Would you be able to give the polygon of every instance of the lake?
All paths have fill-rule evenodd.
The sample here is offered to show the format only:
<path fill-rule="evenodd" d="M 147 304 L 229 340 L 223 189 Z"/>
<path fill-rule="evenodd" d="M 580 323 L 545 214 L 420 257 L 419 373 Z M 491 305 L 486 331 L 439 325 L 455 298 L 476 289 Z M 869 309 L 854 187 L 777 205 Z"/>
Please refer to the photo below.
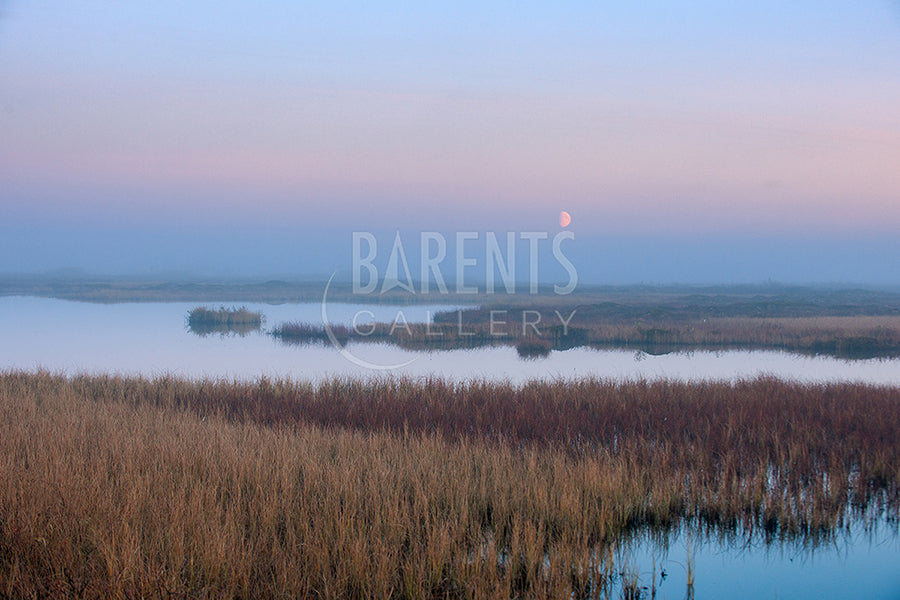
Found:
<path fill-rule="evenodd" d="M 338 376 L 364 377 L 394 375 L 414 377 L 437 376 L 453 379 L 480 378 L 518 383 L 534 378 L 551 379 L 589 376 L 618 379 L 669 378 L 688 380 L 749 378 L 764 374 L 805 382 L 853 381 L 900 386 L 900 359 L 848 360 L 822 356 L 810 357 L 779 351 L 696 351 L 654 355 L 632 350 L 578 348 L 552 352 L 545 358 L 521 358 L 513 347 L 484 347 L 476 349 L 412 351 L 385 344 L 350 343 L 344 353 L 324 344 L 290 345 L 275 339 L 264 331 L 286 321 L 301 321 L 322 325 L 320 304 L 242 304 L 265 315 L 263 330 L 245 335 L 196 335 L 187 328 L 186 315 L 198 303 L 144 303 L 94 304 L 33 297 L 0 297 L 0 368 L 45 369 L 70 373 L 95 372 L 154 375 L 168 373 L 190 377 L 253 379 L 261 375 L 316 380 Z M 330 323 L 350 325 L 355 316 L 360 323 L 373 320 L 392 322 L 400 310 L 408 322 L 423 322 L 437 311 L 455 309 L 451 306 L 373 306 L 330 304 L 327 309 Z"/>
<path fill-rule="evenodd" d="M 30 297 L 2 297 L 0 305 L 0 369 L 46 369 L 71 373 L 172 374 L 190 377 L 254 379 L 262 375 L 314 380 L 333 377 L 438 376 L 452 379 L 479 378 L 514 382 L 588 376 L 617 379 L 668 378 L 687 380 L 748 378 L 764 374 L 805 382 L 853 381 L 900 386 L 900 359 L 849 360 L 795 355 L 778 351 L 693 351 L 654 356 L 640 351 L 580 348 L 552 352 L 546 358 L 520 358 L 514 347 L 488 347 L 471 350 L 410 351 L 383 344 L 351 343 L 343 353 L 328 344 L 288 345 L 264 332 L 288 320 L 322 325 L 320 304 L 286 304 L 282 305 L 223 303 L 246 306 L 265 315 L 263 330 L 243 335 L 197 335 L 188 329 L 185 317 L 199 303 L 130 303 L 103 305 Z M 833 544 L 810 551 L 788 543 L 740 545 L 708 539 L 696 542 L 690 552 L 683 536 L 674 538 L 665 550 L 651 543 L 639 543 L 620 552 L 623 564 L 631 565 L 643 585 L 650 585 L 654 560 L 658 572 L 665 568 L 668 577 L 657 582 L 657 598 L 683 598 L 686 594 L 685 563 L 690 553 L 694 559 L 695 584 L 692 592 L 699 598 L 844 598 L 849 597 L 900 598 L 900 577 L 896 568 L 900 552 L 895 523 L 882 523 L 882 530 L 871 535 L 858 531 L 840 533 Z M 408 322 L 423 322 L 436 311 L 455 309 L 450 306 L 367 306 L 336 304 L 327 306 L 330 323 L 350 325 L 356 317 L 361 321 L 393 321 L 400 309 Z"/>
<path fill-rule="evenodd" d="M 803 542 L 777 542 L 767 545 L 757 540 L 745 541 L 725 541 L 704 538 L 682 531 L 663 545 L 645 540 L 622 548 L 615 555 L 628 572 L 637 576 L 647 599 L 651 596 L 654 568 L 656 575 L 656 599 L 711 598 L 728 598 L 734 600 L 747 600 L 788 598 L 843 599 L 847 598 L 900 599 L 900 571 L 897 566 L 900 555 L 900 539 L 895 524 L 866 531 L 839 531 L 832 541 L 812 548 L 803 546 Z M 694 577 L 693 596 L 688 595 L 686 569 L 690 556 Z M 664 578 L 659 577 L 662 570 L 667 574 Z"/>

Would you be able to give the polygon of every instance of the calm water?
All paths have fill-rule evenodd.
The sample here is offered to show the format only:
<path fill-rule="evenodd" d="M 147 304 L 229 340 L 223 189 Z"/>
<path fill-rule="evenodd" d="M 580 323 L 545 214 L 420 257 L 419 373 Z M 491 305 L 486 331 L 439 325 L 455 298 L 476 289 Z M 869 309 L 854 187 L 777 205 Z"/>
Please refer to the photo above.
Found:
<path fill-rule="evenodd" d="M 634 378 L 727 379 L 768 374 L 801 381 L 859 381 L 900 386 L 900 359 L 877 359 L 854 361 L 824 357 L 805 357 L 777 351 L 699 351 L 655 356 L 631 350 L 598 350 L 583 348 L 551 353 L 547 358 L 522 359 L 512 347 L 416 352 L 381 344 L 351 343 L 344 355 L 327 345 L 288 346 L 259 331 L 243 336 L 213 334 L 201 337 L 186 329 L 186 314 L 198 303 L 132 303 L 105 305 L 26 297 L 0 297 L 0 368 L 44 368 L 69 372 L 105 372 L 155 374 L 253 379 L 261 375 L 313 379 L 336 376 L 435 375 L 457 379 L 474 377 L 519 382 L 535 378 L 565 378 L 588 375 L 621 379 Z M 350 324 L 356 314 L 360 323 L 368 320 L 393 321 L 400 310 L 408 322 L 423 322 L 429 314 L 454 307 L 416 306 L 394 307 L 335 304 L 327 306 L 330 323 Z M 246 305 L 265 314 L 264 330 L 286 321 L 322 322 L 320 304 Z"/>
<path fill-rule="evenodd" d="M 654 356 L 632 351 L 577 349 L 551 353 L 547 358 L 521 359 L 513 348 L 412 352 L 385 345 L 351 344 L 345 356 L 329 345 L 284 345 L 266 334 L 197 336 L 186 328 L 186 315 L 198 303 L 139 303 L 103 305 L 23 297 L 0 297 L 0 369 L 41 367 L 64 372 L 112 372 L 150 375 L 168 373 L 181 375 L 251 379 L 264 375 L 314 379 L 336 376 L 435 375 L 456 379 L 475 377 L 516 382 L 537 378 L 591 376 L 617 378 L 731 379 L 766 374 L 802 381 L 857 381 L 900 386 L 900 360 L 879 359 L 855 361 L 821 357 L 812 358 L 771 351 L 693 352 Z M 787 546 L 738 547 L 713 541 L 695 542 L 695 598 L 900 598 L 900 544 L 894 532 L 882 532 L 871 537 L 851 536 L 812 553 Z M 628 551 L 621 556 L 640 574 L 641 583 L 650 586 L 652 558 L 669 574 L 658 586 L 656 599 L 686 597 L 684 562 L 688 553 L 683 540 L 674 540 L 665 555 L 648 543 Z M 408 322 L 425 321 L 430 312 L 454 307 L 372 307 L 334 304 L 328 307 L 329 322 L 350 324 L 357 313 L 364 320 L 394 321 L 400 309 Z M 247 305 L 265 315 L 264 331 L 285 321 L 322 322 L 320 304 Z M 372 370 L 360 365 L 368 363 L 379 365 L 409 364 L 392 370 Z"/>
<path fill-rule="evenodd" d="M 656 566 L 657 600 L 686 598 L 686 565 L 689 554 L 693 556 L 694 583 L 693 590 L 695 599 L 728 598 L 734 600 L 746 600 L 795 598 L 833 599 L 861 598 L 872 599 L 900 599 L 900 542 L 895 529 L 883 526 L 872 533 L 839 534 L 834 543 L 807 550 L 795 543 L 777 543 L 767 546 L 757 542 L 748 545 L 690 538 L 682 534 L 662 549 L 656 544 L 644 543 L 635 548 L 617 553 L 618 558 L 639 576 L 641 585 L 650 587 L 653 576 L 653 558 Z M 663 568 L 668 575 L 660 581 L 659 574 Z"/>

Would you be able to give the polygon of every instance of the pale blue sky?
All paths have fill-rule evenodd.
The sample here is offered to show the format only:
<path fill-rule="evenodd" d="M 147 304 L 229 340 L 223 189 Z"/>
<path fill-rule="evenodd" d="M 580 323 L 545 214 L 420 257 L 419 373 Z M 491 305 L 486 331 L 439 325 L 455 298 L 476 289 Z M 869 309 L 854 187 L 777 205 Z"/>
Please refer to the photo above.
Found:
<path fill-rule="evenodd" d="M 586 258 L 603 246 L 621 280 L 800 280 L 864 279 L 900 283 L 896 243 L 900 229 L 900 3 L 873 2 L 503 3 L 306 3 L 29 1 L 0 3 L 0 246 L 0 272 L 73 266 L 110 271 L 148 270 L 221 271 L 214 259 L 224 231 L 242 230 L 230 248 L 267 272 L 322 271 L 343 260 L 341 243 L 353 229 L 536 230 L 553 228 L 558 210 L 569 209 Z M 822 262 L 807 261 L 793 270 L 764 257 L 779 247 L 788 266 L 791 247 L 821 247 Z M 676 264 L 663 268 L 634 257 L 661 238 Z M 697 260 L 722 244 L 711 240 L 738 240 L 734 260 Z M 280 248 L 253 258 L 263 239 Z M 166 250 L 152 247 L 155 237 L 169 240 Z M 311 243 L 324 231 L 332 246 Z M 608 246 L 613 239 L 620 240 L 621 258 Z M 861 265 L 883 255 L 884 266 Z M 192 239 L 210 252 L 191 251 Z"/>

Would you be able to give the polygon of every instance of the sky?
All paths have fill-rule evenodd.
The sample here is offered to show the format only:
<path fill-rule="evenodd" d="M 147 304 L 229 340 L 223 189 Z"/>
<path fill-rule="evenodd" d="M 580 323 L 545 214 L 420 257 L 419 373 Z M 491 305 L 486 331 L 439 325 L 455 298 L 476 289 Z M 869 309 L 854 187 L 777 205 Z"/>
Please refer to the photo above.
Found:
<path fill-rule="evenodd" d="M 848 282 L 900 285 L 900 4 L 896 1 L 455 3 L 155 2 L 34 2 L 0 1 L 0 274 L 74 268 L 105 274 L 180 274 L 186 276 L 313 276 L 350 268 L 352 231 L 374 231 L 385 249 L 399 230 L 412 249 L 421 231 L 519 232 L 559 230 L 559 210 L 572 214 L 570 254 L 585 282 Z"/>

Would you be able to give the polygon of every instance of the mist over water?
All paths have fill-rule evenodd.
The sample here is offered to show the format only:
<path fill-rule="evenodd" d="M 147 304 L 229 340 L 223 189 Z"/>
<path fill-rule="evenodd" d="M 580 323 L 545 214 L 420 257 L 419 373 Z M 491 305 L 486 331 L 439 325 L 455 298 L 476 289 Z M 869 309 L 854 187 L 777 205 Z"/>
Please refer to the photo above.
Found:
<path fill-rule="evenodd" d="M 391 241 L 402 237 L 409 290 L 429 280 L 419 234 L 440 232 L 449 242 L 443 279 L 484 291 L 494 272 L 486 234 L 546 236 L 538 256 L 521 242 L 505 256 L 516 295 L 498 292 L 499 304 L 539 304 L 558 286 L 650 285 L 570 296 L 569 303 L 599 317 L 581 332 L 633 323 L 646 343 L 666 337 L 667 317 L 677 327 L 694 328 L 724 306 L 741 317 L 740 329 L 764 333 L 763 314 L 799 322 L 761 337 L 767 347 L 898 350 L 898 327 L 842 325 L 807 333 L 802 315 L 898 316 L 898 298 L 885 300 L 872 289 L 900 291 L 900 1 L 719 3 L 0 2 L 0 292 L 115 301 L 124 298 L 315 298 L 319 282 L 334 281 L 337 298 L 360 271 L 353 268 L 353 233 L 370 232 L 379 241 L 370 281 L 393 284 Z M 80 575 L 108 579 L 121 596 L 160 592 L 152 577 L 185 580 L 185 596 L 240 590 L 272 574 L 279 594 L 322 560 L 315 593 L 341 595 L 344 562 L 372 579 L 374 559 L 397 564 L 386 551 L 364 556 L 367 536 L 392 553 L 396 525 L 418 532 L 420 522 L 440 526 L 441 501 L 428 505 L 428 488 L 408 495 L 397 465 L 410 466 L 409 491 L 428 479 L 418 438 L 384 436 L 396 443 L 396 460 L 356 445 L 336 463 L 335 444 L 305 461 L 326 475 L 307 497 L 270 492 L 275 481 L 244 443 L 285 431 L 243 436 L 220 466 L 191 470 L 183 459 L 213 459 L 231 424 L 89 402 L 125 396 L 86 391 L 80 381 L 57 409 L 42 387 L 30 394 L 12 388 L 3 406 L 7 465 L 0 492 L 14 507 L 0 521 L 0 583 L 23 596 L 76 585 Z M 544 495 L 544 501 L 574 482 L 587 485 L 538 511 L 512 511 L 524 524 L 565 544 L 585 534 L 584 515 L 595 508 L 628 519 L 670 492 L 654 487 L 672 467 L 652 469 L 682 451 L 687 475 L 671 476 L 673 490 L 699 476 L 710 498 L 728 500 L 753 523 L 725 539 L 703 530 L 703 503 L 672 533 L 663 518 L 630 538 L 627 526 L 617 540 L 622 598 L 900 598 L 893 434 L 874 433 L 890 412 L 867 398 L 849 404 L 843 389 L 780 385 L 805 396 L 813 408 L 835 389 L 845 426 L 868 409 L 861 442 L 848 442 L 855 430 L 803 438 L 804 420 L 769 411 L 777 441 L 738 464 L 758 469 L 751 483 L 762 493 L 740 504 L 727 489 L 743 494 L 740 471 L 697 466 L 728 463 L 730 443 L 717 446 L 708 463 L 697 460 L 718 395 L 674 429 L 671 397 L 657 397 L 661 418 L 652 427 L 626 425 L 594 441 L 614 464 L 625 434 L 642 441 L 620 490 L 591 497 L 614 477 L 570 477 L 569 466 L 593 454 L 564 457 L 531 481 L 512 468 L 513 499 Z M 266 377 L 319 382 L 332 378 L 477 379 L 518 385 L 533 380 L 728 380 L 773 376 L 796 383 L 863 382 L 865 394 L 895 396 L 900 385 L 900 359 L 843 360 L 780 351 L 675 351 L 569 348 L 522 335 L 515 345 L 415 351 L 386 343 L 365 343 L 346 332 L 358 319 L 420 323 L 453 306 L 327 305 L 329 324 L 344 326 L 346 348 L 324 338 L 323 305 L 197 302 L 90 304 L 35 297 L 0 297 L 0 369 L 254 381 Z M 829 501 L 865 515 L 852 525 L 827 523 L 824 544 L 808 544 L 823 532 L 798 527 L 799 536 L 778 538 L 764 511 L 818 497 L 807 490 L 837 490 Z M 483 473 L 504 485 L 503 470 L 475 473 L 426 487 L 444 492 L 459 483 L 464 516 L 483 512 L 453 562 L 467 572 L 480 537 L 504 530 L 492 517 L 498 504 L 477 500 Z M 230 569 L 291 537 L 287 518 L 255 509 L 253 496 L 283 503 L 286 516 L 337 506 L 317 518 L 294 547 L 303 551 L 285 560 L 249 561 L 240 580 L 227 580 Z M 438 562 L 421 568 L 417 548 L 389 588 L 412 596 L 470 595 Z M 368 490 L 402 492 L 409 497 L 358 513 L 383 516 L 410 498 L 428 517 L 382 521 L 382 528 L 349 517 L 346 500 Z M 160 498 L 177 501 L 192 485 L 203 487 L 186 510 L 161 510 L 197 521 L 208 535 L 148 535 L 159 522 Z M 836 479 L 892 494 L 893 515 L 853 506 Z M 148 519 L 119 539 L 95 541 L 97 531 L 129 522 L 115 506 L 119 494 Z M 795 456 L 824 460 L 840 449 L 840 476 L 796 474 Z M 303 559 L 314 529 L 363 525 Z M 165 452 L 150 438 L 142 447 L 127 426 L 161 419 Z M 238 501 L 222 518 L 196 508 L 211 497 Z M 290 440 L 285 461 L 314 447 L 306 429 Z M 293 466 L 280 469 L 290 490 L 316 480 Z M 761 412 L 729 429 L 756 443 L 766 435 L 751 427 Z M 286 321 L 308 335 L 292 344 L 272 333 Z M 441 587 L 401 588 L 428 568 Z M 691 438 L 658 452 L 666 426 Z M 798 487 L 764 494 L 780 469 Z M 565 263 L 553 259 L 549 241 L 564 230 Z M 542 403 L 520 412 L 550 431 Z M 458 232 L 472 232 L 468 252 L 454 252 Z M 515 286 L 540 281 L 545 297 L 531 296 Z M 433 474 L 445 475 L 449 451 L 438 452 Z M 517 457 L 520 447 L 501 443 L 488 451 Z M 620 493 L 638 479 L 649 485 L 630 498 Z M 115 458 L 140 477 L 120 480 Z M 195 561 L 191 545 L 221 552 Z M 233 548 L 214 537 L 234 525 Z M 60 427 L 73 414 L 92 426 Z M 10 374 L 7 379 L 53 380 L 43 375 Z M 367 416 L 372 396 L 362 395 L 358 413 Z M 552 386 L 566 400 L 577 384 Z M 773 464 L 771 447 L 791 447 Z M 511 412 L 482 419 L 489 429 Z M 491 560 L 516 564 L 505 550 Z"/>
<path fill-rule="evenodd" d="M 352 362 L 327 343 L 292 345 L 277 341 L 265 332 L 284 322 L 299 321 L 321 326 L 321 304 L 286 304 L 278 305 L 233 303 L 264 314 L 263 328 L 245 335 L 212 333 L 198 336 L 187 328 L 187 315 L 198 303 L 154 303 L 92 304 L 40 298 L 0 297 L 0 368 L 34 369 L 38 367 L 74 373 L 171 374 L 194 377 L 253 379 L 263 376 L 318 380 L 334 377 L 435 376 L 458 380 L 473 378 L 520 383 L 533 379 L 576 378 L 586 376 L 617 379 L 666 378 L 685 380 L 750 378 L 765 375 L 806 382 L 855 381 L 884 385 L 900 385 L 900 359 L 845 360 L 821 356 L 812 358 L 778 351 L 692 351 L 655 356 L 642 351 L 580 348 L 552 352 L 545 358 L 522 359 L 511 345 L 463 350 L 412 351 L 385 344 L 350 343 L 346 349 L 363 362 L 381 365 L 409 364 L 403 368 L 372 371 Z M 382 306 L 329 304 L 326 311 L 331 324 L 352 325 L 354 318 L 361 324 L 374 321 L 393 322 L 400 313 L 407 322 L 424 322 L 440 310 L 452 310 L 454 306 Z"/>
<path fill-rule="evenodd" d="M 212 278 L 262 281 L 273 278 L 325 281 L 334 272 L 338 281 L 350 281 L 353 231 L 325 223 L 322 227 L 260 225 L 177 228 L 33 226 L 16 227 L 0 224 L 0 275 L 12 273 L 43 273 L 94 276 L 154 277 L 181 280 Z M 768 235 L 597 234 L 573 228 L 576 238 L 564 245 L 566 255 L 578 270 L 579 284 L 690 283 L 838 283 L 897 287 L 900 275 L 900 237 L 892 235 L 832 236 L 827 239 Z M 539 277 L 542 284 L 565 283 L 566 275 L 552 257 L 549 240 L 544 240 L 539 259 Z M 400 231 L 412 274 L 417 278 L 420 268 L 419 229 Z M 484 231 L 473 228 L 481 238 L 467 244 L 467 256 L 479 258 L 480 271 L 472 270 L 466 275 L 471 281 L 484 284 Z M 395 230 L 375 230 L 379 244 L 378 266 L 383 274 Z M 528 281 L 527 245 L 521 240 L 517 248 L 517 281 Z M 446 261 L 446 278 L 452 282 L 454 266 L 451 255 Z M 455 232 L 444 232 L 451 250 Z"/>

